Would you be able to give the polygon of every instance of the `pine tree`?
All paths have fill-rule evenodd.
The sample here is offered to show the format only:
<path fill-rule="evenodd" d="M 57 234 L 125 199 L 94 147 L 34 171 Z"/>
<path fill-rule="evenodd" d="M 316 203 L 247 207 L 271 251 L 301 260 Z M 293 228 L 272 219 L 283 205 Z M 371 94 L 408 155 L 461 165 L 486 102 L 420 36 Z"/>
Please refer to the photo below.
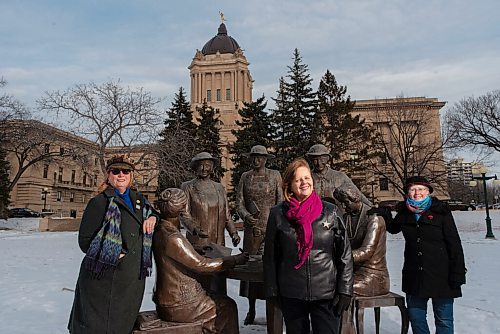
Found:
<path fill-rule="evenodd" d="M 190 160 L 195 153 L 196 148 L 195 142 L 197 127 L 193 120 L 193 116 L 191 111 L 189 102 L 187 101 L 185 92 L 181 86 L 172 103 L 171 107 L 167 112 L 167 117 L 164 122 L 165 126 L 163 130 L 160 134 L 161 138 L 158 143 L 158 154 L 159 158 L 158 165 L 159 170 L 158 185 L 158 193 L 169 187 L 180 187 L 181 183 L 191 178 L 192 174 L 188 167 Z"/>
<path fill-rule="evenodd" d="M 213 107 L 209 106 L 205 100 L 202 105 L 196 108 L 199 115 L 197 119 L 199 123 L 196 136 L 197 151 L 200 152 L 205 151 L 220 159 L 222 155 L 221 148 L 221 143 L 219 129 L 219 119 L 218 112 Z M 225 171 L 225 169 L 219 163 L 214 170 L 214 180 L 220 181 Z"/>
<path fill-rule="evenodd" d="M 273 110 L 273 124 L 275 131 L 273 141 L 275 144 L 274 148 L 278 158 L 276 162 L 279 169 L 283 170 L 287 164 L 297 157 L 304 156 L 308 150 L 318 139 L 318 135 L 316 129 L 317 124 L 318 102 L 314 91 L 311 85 L 313 80 L 308 72 L 308 66 L 303 63 L 299 51 L 295 48 L 293 65 L 288 67 L 288 72 L 287 77 L 290 81 L 280 79 L 280 85 L 277 98 L 273 99 L 276 104 L 276 109 Z"/>
<path fill-rule="evenodd" d="M 332 156 L 331 166 L 335 169 L 344 169 L 350 173 L 365 169 L 370 158 L 374 157 L 373 142 L 373 132 L 372 130 L 359 115 L 353 115 L 353 110 L 355 103 L 351 101 L 350 97 L 347 93 L 347 87 L 338 84 L 334 75 L 328 69 L 320 82 L 318 90 L 318 95 L 319 107 L 323 120 L 324 126 L 320 127 L 321 131 L 319 134 L 326 146 L 330 148 Z"/>
<path fill-rule="evenodd" d="M 8 215 L 7 208 L 10 202 L 9 185 L 10 184 L 9 179 L 9 171 L 10 167 L 9 163 L 6 158 L 6 154 L 4 150 L 0 146 L 0 219 L 6 219 Z"/>
<path fill-rule="evenodd" d="M 229 151 L 233 156 L 231 158 L 234 166 L 232 170 L 231 181 L 233 189 L 237 189 L 241 174 L 251 168 L 251 161 L 243 155 L 249 152 L 254 145 L 262 145 L 269 149 L 270 142 L 271 124 L 270 117 L 265 110 L 267 104 L 264 95 L 254 102 L 245 102 L 243 108 L 238 111 L 242 121 L 235 121 L 239 128 L 238 130 L 231 130 L 237 139 L 229 149 Z M 233 191 L 229 192 L 229 200 L 235 202 L 235 192 Z"/>

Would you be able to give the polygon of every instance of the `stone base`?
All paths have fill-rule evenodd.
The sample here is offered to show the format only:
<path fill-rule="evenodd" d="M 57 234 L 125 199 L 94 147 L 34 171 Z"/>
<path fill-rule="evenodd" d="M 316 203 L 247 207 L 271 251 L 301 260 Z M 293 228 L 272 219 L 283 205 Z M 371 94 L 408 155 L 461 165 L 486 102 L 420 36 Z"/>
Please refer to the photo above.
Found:
<path fill-rule="evenodd" d="M 137 318 L 133 333 L 134 334 L 202 334 L 202 322 L 186 323 L 169 322 L 161 320 L 157 315 L 156 311 L 147 311 L 139 313 Z"/>

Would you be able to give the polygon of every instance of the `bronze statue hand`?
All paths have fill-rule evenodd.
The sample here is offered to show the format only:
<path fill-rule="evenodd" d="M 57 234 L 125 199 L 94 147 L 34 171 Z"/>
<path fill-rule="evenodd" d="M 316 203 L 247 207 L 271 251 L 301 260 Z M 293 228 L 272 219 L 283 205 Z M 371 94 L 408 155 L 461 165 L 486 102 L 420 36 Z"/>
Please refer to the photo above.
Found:
<path fill-rule="evenodd" d="M 235 265 L 242 265 L 248 262 L 249 258 L 249 256 L 248 252 L 243 252 L 239 254 L 233 256 L 235 263 Z"/>
<path fill-rule="evenodd" d="M 231 236 L 232 242 L 235 247 L 239 244 L 241 240 L 237 232 L 234 232 Z"/>
<path fill-rule="evenodd" d="M 200 237 L 201 238 L 208 238 L 208 233 L 204 231 L 201 227 L 195 227 L 193 230 L 193 235 L 196 235 Z"/>
<path fill-rule="evenodd" d="M 259 220 L 251 215 L 247 215 L 244 220 L 245 226 L 249 227 L 253 227 L 254 225 L 258 223 Z"/>

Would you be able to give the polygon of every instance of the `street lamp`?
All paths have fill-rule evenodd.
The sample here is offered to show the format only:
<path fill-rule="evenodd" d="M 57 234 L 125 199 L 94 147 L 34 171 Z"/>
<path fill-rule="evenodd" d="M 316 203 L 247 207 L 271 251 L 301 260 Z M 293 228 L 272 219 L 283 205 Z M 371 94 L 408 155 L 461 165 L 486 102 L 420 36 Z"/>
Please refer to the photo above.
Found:
<path fill-rule="evenodd" d="M 49 194 L 49 189 L 46 187 L 45 186 L 42 190 L 42 198 L 44 202 L 43 203 L 43 207 L 42 212 L 46 212 L 46 206 L 47 198 L 47 194 Z"/>
<path fill-rule="evenodd" d="M 484 196 L 486 211 L 486 219 L 487 232 L 485 238 L 492 239 L 496 239 L 492 231 L 491 220 L 489 213 L 489 207 L 488 203 L 487 192 L 486 181 L 492 179 L 497 180 L 497 175 L 491 176 L 486 176 L 487 169 L 484 165 L 479 167 L 473 167 L 472 172 L 474 174 L 481 174 L 481 176 L 473 176 L 472 179 L 475 180 L 479 180 L 483 181 Z M 471 185 L 474 186 L 475 181 L 471 181 Z"/>

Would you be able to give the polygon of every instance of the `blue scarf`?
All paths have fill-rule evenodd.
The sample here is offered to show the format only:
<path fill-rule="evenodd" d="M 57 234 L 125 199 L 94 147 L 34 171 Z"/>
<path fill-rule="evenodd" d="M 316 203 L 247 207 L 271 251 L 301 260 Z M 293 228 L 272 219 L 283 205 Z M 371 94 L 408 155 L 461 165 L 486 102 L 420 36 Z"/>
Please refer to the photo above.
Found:
<path fill-rule="evenodd" d="M 121 213 L 114 197 L 110 197 L 108 207 L 100 230 L 92 241 L 84 259 L 85 268 L 91 272 L 95 278 L 101 278 L 108 269 L 117 267 L 119 258 L 122 248 L 122 241 L 120 225 L 121 225 Z M 152 233 L 143 235 L 143 242 L 140 279 L 151 275 L 152 270 L 152 259 L 151 255 L 152 237 Z M 144 198 L 144 206 L 142 211 L 144 220 L 152 215 L 152 209 L 149 202 Z M 131 204 L 130 196 L 127 196 L 130 203 Z"/>
<path fill-rule="evenodd" d="M 428 194 L 424 199 L 420 200 L 412 200 L 411 198 L 407 198 L 406 201 L 406 206 L 410 211 L 414 213 L 417 221 L 419 220 L 421 216 L 426 210 L 430 208 L 432 201 L 431 197 Z"/>

